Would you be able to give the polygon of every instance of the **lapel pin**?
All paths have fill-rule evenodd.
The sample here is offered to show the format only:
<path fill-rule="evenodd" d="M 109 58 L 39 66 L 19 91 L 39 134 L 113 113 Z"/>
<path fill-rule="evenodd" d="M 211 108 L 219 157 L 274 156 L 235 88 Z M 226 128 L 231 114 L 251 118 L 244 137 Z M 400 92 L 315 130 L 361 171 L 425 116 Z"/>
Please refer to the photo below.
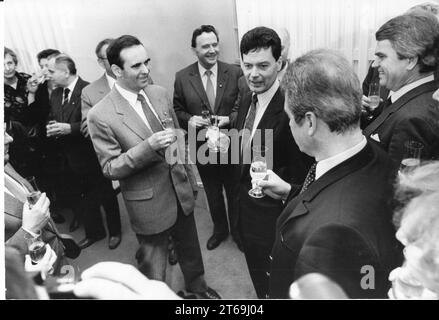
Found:
<path fill-rule="evenodd" d="M 221 83 L 220 82 L 219 87 L 222 88 L 223 84 Z"/>

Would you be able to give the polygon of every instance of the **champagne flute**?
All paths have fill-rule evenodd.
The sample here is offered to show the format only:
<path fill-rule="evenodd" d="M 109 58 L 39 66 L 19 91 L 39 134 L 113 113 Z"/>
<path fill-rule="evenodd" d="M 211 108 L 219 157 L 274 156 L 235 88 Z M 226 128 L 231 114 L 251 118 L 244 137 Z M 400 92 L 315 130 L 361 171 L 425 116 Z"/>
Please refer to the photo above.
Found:
<path fill-rule="evenodd" d="M 167 111 L 163 111 L 163 116 L 161 120 L 162 125 L 165 130 L 168 131 L 172 132 L 174 134 L 173 137 L 170 142 L 171 143 L 175 142 L 175 141 L 177 138 L 174 131 L 175 129 L 173 118 L 171 117 Z"/>
<path fill-rule="evenodd" d="M 258 181 L 263 180 L 267 173 L 267 165 L 265 157 L 267 150 L 266 146 L 253 146 L 252 151 L 253 159 L 250 168 L 250 175 L 253 181 L 252 184 L 252 189 L 247 193 L 252 197 L 257 198 L 261 198 L 265 196 L 263 192 L 261 187 L 258 186 Z"/>
<path fill-rule="evenodd" d="M 373 111 L 379 106 L 380 100 L 380 85 L 379 81 L 374 81 L 369 85 L 369 89 L 368 98 L 370 99 L 369 108 L 369 114 L 367 118 L 370 121 L 373 117 Z"/>
<path fill-rule="evenodd" d="M 26 195 L 30 210 L 33 207 L 39 199 L 41 195 L 41 192 L 38 187 L 36 182 L 36 178 L 34 176 L 30 176 L 30 177 L 25 178 L 28 183 L 31 187 L 30 191 L 29 188 L 25 185 L 22 186 L 27 190 L 27 194 Z"/>

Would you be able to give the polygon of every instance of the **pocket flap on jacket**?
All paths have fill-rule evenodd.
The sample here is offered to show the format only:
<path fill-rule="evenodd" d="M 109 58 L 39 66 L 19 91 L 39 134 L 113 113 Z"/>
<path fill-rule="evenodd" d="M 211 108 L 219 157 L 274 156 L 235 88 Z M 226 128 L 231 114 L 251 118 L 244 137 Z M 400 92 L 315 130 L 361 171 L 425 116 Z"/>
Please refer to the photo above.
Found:
<path fill-rule="evenodd" d="M 124 191 L 123 193 L 123 197 L 128 200 L 142 200 L 151 199 L 153 196 L 153 188 L 149 188 L 149 189 L 142 190 L 138 190 Z"/>

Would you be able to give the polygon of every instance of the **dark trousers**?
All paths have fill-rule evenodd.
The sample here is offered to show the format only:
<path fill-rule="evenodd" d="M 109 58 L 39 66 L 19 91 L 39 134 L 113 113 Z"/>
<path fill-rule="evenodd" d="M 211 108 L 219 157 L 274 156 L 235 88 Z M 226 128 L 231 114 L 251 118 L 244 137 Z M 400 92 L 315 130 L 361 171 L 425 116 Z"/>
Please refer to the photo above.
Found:
<path fill-rule="evenodd" d="M 229 227 L 227 217 L 227 212 L 230 223 L 230 232 L 234 238 L 240 237 L 237 226 L 238 217 L 237 212 L 237 203 L 236 199 L 237 185 L 234 176 L 233 165 L 217 164 L 208 164 L 204 165 L 196 164 L 203 184 L 207 199 L 212 220 L 214 225 L 214 229 L 213 233 L 218 235 L 225 236 L 229 235 Z M 227 204 L 227 210 L 226 212 L 225 200 L 223 194 L 223 188 L 225 189 Z"/>
<path fill-rule="evenodd" d="M 262 299 L 267 298 L 269 285 L 270 255 L 274 243 L 276 222 L 277 218 L 282 210 L 282 203 L 266 196 L 264 198 L 258 199 L 251 198 L 247 193 L 250 188 L 250 184 L 246 185 L 240 185 L 239 190 L 239 229 L 244 253 L 251 278 L 258 298 Z"/>
<path fill-rule="evenodd" d="M 102 205 L 104 209 L 106 218 L 109 236 L 115 236 L 121 234 L 121 222 L 119 206 L 116 193 L 112 185 L 111 180 L 107 179 L 104 176 L 102 184 Z M 102 224 L 101 218 L 98 223 Z"/>
<path fill-rule="evenodd" d="M 180 266 L 183 274 L 187 291 L 195 293 L 206 292 L 207 286 L 204 277 L 204 268 L 193 212 L 186 217 L 178 204 L 177 216 L 177 220 L 174 226 L 167 230 L 157 234 L 149 235 L 136 234 L 139 244 L 139 248 L 136 254 L 139 270 L 149 278 L 165 282 L 168 251 L 168 247 L 169 235 L 172 235 Z"/>

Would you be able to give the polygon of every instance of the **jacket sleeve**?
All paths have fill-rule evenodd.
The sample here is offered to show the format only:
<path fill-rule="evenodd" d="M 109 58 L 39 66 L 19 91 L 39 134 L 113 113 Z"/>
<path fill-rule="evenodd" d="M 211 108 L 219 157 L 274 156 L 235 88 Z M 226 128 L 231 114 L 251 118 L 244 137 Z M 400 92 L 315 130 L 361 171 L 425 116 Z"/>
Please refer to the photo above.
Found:
<path fill-rule="evenodd" d="M 81 94 L 81 123 L 86 122 L 87 120 L 87 115 L 92 106 L 91 100 L 88 94 L 83 90 L 83 91 Z"/>
<path fill-rule="evenodd" d="M 105 177 L 114 180 L 124 179 L 136 173 L 140 170 L 152 165 L 164 159 L 152 148 L 147 139 L 126 151 L 122 153 L 122 149 L 111 128 L 95 114 L 92 109 L 87 118 L 89 131 L 97 155 Z"/>
<path fill-rule="evenodd" d="M 192 116 L 192 114 L 188 113 L 185 99 L 183 91 L 182 81 L 180 76 L 177 72 L 175 79 L 174 86 L 174 91 L 173 102 L 174 110 L 177 116 L 180 127 L 186 130 L 188 130 L 188 124 L 189 120 Z"/>

